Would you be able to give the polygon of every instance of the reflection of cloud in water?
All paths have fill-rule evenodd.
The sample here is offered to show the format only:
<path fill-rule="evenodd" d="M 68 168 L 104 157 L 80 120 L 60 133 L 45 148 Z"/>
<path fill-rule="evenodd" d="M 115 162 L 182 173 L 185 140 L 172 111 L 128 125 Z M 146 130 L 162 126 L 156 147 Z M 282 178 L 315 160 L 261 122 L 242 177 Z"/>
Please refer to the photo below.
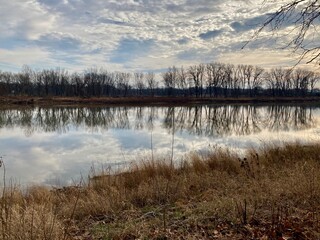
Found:
<path fill-rule="evenodd" d="M 150 134 L 145 130 L 138 131 L 134 130 L 125 130 L 119 129 L 121 130 L 111 130 L 112 136 L 117 139 L 119 144 L 121 148 L 125 149 L 128 151 L 132 151 L 136 149 L 145 149 L 149 147 L 150 147 Z"/>
<path fill-rule="evenodd" d="M 174 112 L 168 108 L 126 108 L 128 112 L 122 112 L 116 109 L 100 109 L 87 112 L 83 109 L 69 109 L 66 113 L 61 110 L 51 111 L 50 109 L 44 111 L 46 119 L 54 113 L 54 124 L 50 126 L 40 125 L 41 121 L 21 122 L 19 111 L 1 113 L 0 155 L 4 155 L 7 168 L 7 175 L 13 177 L 22 183 L 32 183 L 57 184 L 59 179 L 61 184 L 66 184 L 78 179 L 82 175 L 86 177 L 93 163 L 98 166 L 105 165 L 121 169 L 123 163 L 135 161 L 139 158 L 151 154 L 151 135 L 153 152 L 157 156 L 169 157 L 171 153 L 172 136 L 170 114 Z M 242 108 L 220 107 L 210 108 L 206 107 L 198 108 L 176 108 L 174 114 L 175 118 L 174 155 L 176 159 L 191 151 L 206 151 L 212 146 L 233 148 L 238 152 L 242 152 L 249 147 L 257 147 L 269 141 L 318 141 L 320 137 L 318 124 L 320 115 L 318 109 L 304 108 L 262 107 L 254 109 Z M 56 114 L 66 114 L 72 112 L 70 118 L 63 118 L 65 122 L 60 123 Z M 32 135 L 25 136 L 26 127 L 33 129 Z M 7 115 L 15 116 L 9 125 L 6 121 Z M 33 111 L 25 113 L 30 117 L 23 120 L 30 119 L 36 115 Z M 88 117 L 87 119 L 76 118 L 78 113 Z M 117 116 L 121 118 L 119 123 L 114 122 Z M 113 122 L 108 122 L 106 117 Z M 153 114 L 152 118 L 147 114 Z"/>
<path fill-rule="evenodd" d="M 71 132 L 67 135 L 51 134 L 36 134 L 31 138 L 25 138 L 24 134 L 16 128 L 15 131 L 6 132 L 7 137 L 12 133 L 15 137 L 9 137 L 15 141 L 8 142 L 0 136 L 0 144 L 1 154 L 6 155 L 5 159 L 7 167 L 8 175 L 20 178 L 20 182 L 45 182 L 49 179 L 57 179 L 61 178 L 66 179 L 79 178 L 80 173 L 87 175 L 92 162 L 103 162 L 108 160 L 108 156 L 113 156 L 112 161 L 117 161 L 117 153 L 118 145 L 115 139 L 107 135 L 92 134 L 85 132 Z"/>

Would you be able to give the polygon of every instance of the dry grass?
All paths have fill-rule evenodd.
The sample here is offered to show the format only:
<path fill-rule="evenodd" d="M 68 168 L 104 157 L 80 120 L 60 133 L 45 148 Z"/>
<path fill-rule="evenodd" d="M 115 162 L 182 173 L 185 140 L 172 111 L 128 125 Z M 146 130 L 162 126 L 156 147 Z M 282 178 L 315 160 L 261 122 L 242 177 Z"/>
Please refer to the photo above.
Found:
<path fill-rule="evenodd" d="M 206 155 L 191 154 L 176 167 L 164 160 L 145 161 L 133 166 L 124 173 L 93 176 L 86 186 L 73 187 L 51 190 L 41 187 L 30 188 L 26 193 L 12 187 L 6 190 L 0 204 L 1 221 L 0 226 L 1 239 L 162 239 L 209 239 L 215 237 L 219 239 L 305 239 L 319 239 L 320 195 L 320 144 L 309 145 L 292 144 L 279 147 L 270 145 L 258 150 L 249 150 L 244 159 L 227 150 L 216 150 Z"/>
<path fill-rule="evenodd" d="M 134 105 L 132 106 L 141 105 L 169 106 L 178 105 L 203 104 L 248 104 L 283 103 L 291 104 L 292 103 L 298 104 L 305 103 L 310 104 L 315 103 L 315 104 L 319 103 L 320 98 L 316 96 L 314 97 L 264 97 L 260 96 L 256 97 L 187 97 L 155 96 L 154 97 L 148 96 L 109 97 L 102 96 L 102 97 L 44 97 L 19 96 L 0 96 L 0 100 L 1 106 L 8 106 L 12 105 L 17 106 L 35 105 L 44 106 L 54 106 L 83 105 L 87 106 L 94 105 Z"/>

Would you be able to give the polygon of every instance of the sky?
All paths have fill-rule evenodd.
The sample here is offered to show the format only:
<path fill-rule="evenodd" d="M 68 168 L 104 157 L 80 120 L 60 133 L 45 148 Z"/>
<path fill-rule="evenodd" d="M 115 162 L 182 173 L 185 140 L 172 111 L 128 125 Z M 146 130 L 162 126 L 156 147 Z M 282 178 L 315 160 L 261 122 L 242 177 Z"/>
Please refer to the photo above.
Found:
<path fill-rule="evenodd" d="M 242 49 L 246 41 L 250 40 L 254 33 L 270 13 L 278 9 L 283 1 L 247 0 L 99 0 L 0 0 L 0 70 L 18 72 L 25 63 L 35 69 L 54 68 L 59 67 L 71 71 L 80 71 L 94 67 L 103 67 L 111 71 L 147 71 L 162 72 L 170 66 L 188 66 L 199 63 L 220 62 L 238 64 L 253 64 L 268 68 L 278 66 L 292 66 L 297 58 L 288 49 L 279 49 L 277 42 L 273 41 L 267 33 L 251 43 L 246 48 Z"/>

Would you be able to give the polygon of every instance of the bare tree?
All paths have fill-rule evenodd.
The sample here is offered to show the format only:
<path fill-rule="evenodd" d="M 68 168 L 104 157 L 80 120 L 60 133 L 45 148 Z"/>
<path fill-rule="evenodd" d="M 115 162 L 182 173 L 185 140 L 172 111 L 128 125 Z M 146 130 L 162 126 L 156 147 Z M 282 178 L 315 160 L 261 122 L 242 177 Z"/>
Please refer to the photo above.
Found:
<path fill-rule="evenodd" d="M 57 71 L 59 75 L 57 86 L 56 85 L 57 91 L 57 95 L 63 96 L 67 96 L 68 94 L 69 87 L 70 83 L 70 78 L 68 72 L 64 69 L 59 68 L 55 71 Z"/>
<path fill-rule="evenodd" d="M 137 89 L 140 96 L 142 96 L 143 89 L 145 88 L 144 79 L 144 73 L 140 72 L 136 72 L 135 74 L 134 72 L 134 76 L 135 86 Z"/>
<path fill-rule="evenodd" d="M 164 84 L 168 91 L 168 95 L 173 95 L 174 89 L 177 83 L 178 75 L 178 69 L 174 66 L 170 67 L 169 67 L 168 71 L 163 73 L 162 76 L 162 77 Z"/>
<path fill-rule="evenodd" d="M 310 93 L 313 94 L 314 92 L 315 85 L 317 84 L 317 81 L 318 83 L 320 79 L 320 75 L 316 73 L 312 72 L 310 72 L 309 84 L 310 88 Z"/>
<path fill-rule="evenodd" d="M 186 87 L 187 89 L 187 73 L 184 69 L 183 66 L 179 69 L 178 70 L 177 84 L 178 88 L 180 88 L 183 92 L 184 96 L 188 95 L 187 94 Z"/>
<path fill-rule="evenodd" d="M 102 95 L 111 96 L 114 92 L 116 87 L 115 84 L 116 84 L 115 80 L 115 76 L 116 74 L 112 72 L 108 72 L 108 71 L 102 68 L 100 69 L 101 81 L 101 88 Z"/>
<path fill-rule="evenodd" d="M 287 39 L 287 34 L 291 37 L 285 43 L 286 48 L 292 48 L 294 52 L 300 53 L 300 58 L 299 63 L 302 59 L 306 59 L 308 63 L 314 62 L 320 65 L 320 45 L 318 41 L 319 38 L 318 23 L 320 15 L 320 4 L 318 0 L 287 0 L 277 11 L 269 15 L 269 16 L 263 24 L 256 32 L 253 39 L 256 39 L 261 33 L 261 32 L 267 28 L 271 28 L 271 32 L 279 34 L 282 40 Z M 275 0 L 266 0 L 263 2 L 275 2 Z M 291 27 L 288 31 L 284 31 L 284 29 L 289 26 Z"/>
<path fill-rule="evenodd" d="M 232 89 L 236 97 L 238 93 L 238 79 L 236 78 L 237 70 L 236 72 L 236 67 L 232 64 L 224 64 L 223 67 L 224 72 L 223 77 L 222 85 L 224 89 L 224 95 L 227 96 L 228 94 L 228 89 Z"/>
<path fill-rule="evenodd" d="M 115 75 L 116 83 L 117 87 L 120 92 L 120 94 L 122 93 L 124 97 L 126 97 L 130 88 L 130 84 L 129 83 L 131 75 L 130 73 L 122 72 L 116 72 L 116 77 Z"/>
<path fill-rule="evenodd" d="M 33 71 L 29 66 L 25 65 L 22 68 L 22 72 L 18 74 L 18 81 L 20 89 L 20 94 L 29 94 L 31 93 L 32 79 Z"/>
<path fill-rule="evenodd" d="M 0 70 L 0 82 L 2 86 L 2 94 L 6 94 L 6 95 L 10 94 L 14 94 L 15 93 L 12 85 L 13 81 L 13 74 L 9 72 L 1 72 Z"/>
<path fill-rule="evenodd" d="M 76 96 L 83 96 L 84 87 L 84 83 L 83 79 L 81 75 L 77 73 L 73 73 L 71 76 L 71 84 L 73 88 L 73 94 Z"/>
<path fill-rule="evenodd" d="M 302 69 L 297 69 L 292 73 L 293 77 L 292 84 L 293 82 L 293 87 L 295 94 L 300 96 L 302 95 L 306 95 L 308 91 L 309 88 L 309 86 L 312 92 L 314 87 L 317 81 L 317 78 L 314 79 L 314 76 L 316 76 L 313 72 Z"/>
<path fill-rule="evenodd" d="M 155 90 L 158 86 L 158 83 L 155 78 L 155 74 L 152 72 L 148 72 L 145 76 L 145 77 L 147 84 L 148 87 L 151 95 L 154 96 Z"/>
<path fill-rule="evenodd" d="M 288 95 L 294 85 L 293 81 L 292 80 L 292 72 L 290 69 L 276 68 L 271 70 L 265 74 L 266 80 L 265 78 L 268 87 L 272 92 L 273 97 L 274 96 L 283 96 Z M 298 87 L 300 90 L 300 85 Z"/>
<path fill-rule="evenodd" d="M 252 84 L 254 95 L 256 95 L 259 88 L 261 88 L 263 80 L 262 76 L 263 76 L 264 69 L 260 67 L 256 66 L 255 65 L 253 72 L 254 70 L 253 75 Z"/>
<path fill-rule="evenodd" d="M 240 64 L 242 65 L 238 65 L 238 76 L 241 86 L 242 90 L 247 89 L 249 89 L 250 93 L 251 96 L 252 92 L 251 94 L 252 84 L 252 77 L 254 69 L 255 68 L 251 65 L 244 65 Z"/>
<path fill-rule="evenodd" d="M 226 80 L 228 79 L 223 79 L 224 77 L 224 64 L 220 63 L 210 63 L 206 65 L 206 76 L 207 76 L 206 80 L 207 90 L 209 90 L 209 94 L 211 97 L 214 93 L 214 97 L 218 95 L 218 88 L 221 88 L 224 81 L 226 84 Z"/>
<path fill-rule="evenodd" d="M 203 64 L 199 64 L 201 65 L 197 65 L 191 66 L 188 68 L 188 71 L 189 75 L 192 80 L 194 84 L 196 97 L 202 96 L 203 94 L 203 87 L 205 71 L 205 65 Z"/>
<path fill-rule="evenodd" d="M 182 66 L 180 69 L 173 66 L 168 69 L 168 71 L 162 74 L 162 78 L 165 89 L 159 89 L 154 72 L 146 73 L 135 73 L 134 75 L 124 72 L 109 72 L 103 69 L 92 68 L 80 73 L 74 73 L 70 75 L 66 70 L 58 68 L 54 69 L 46 69 L 39 71 L 35 71 L 25 65 L 20 73 L 10 73 L 0 71 L 0 95 L 8 95 L 12 94 L 34 96 L 74 96 L 89 97 L 112 96 L 132 96 L 133 94 L 148 95 L 154 96 L 156 89 L 158 95 L 163 95 L 166 93 L 171 96 L 190 96 L 195 95 L 196 97 L 211 96 L 237 97 L 241 96 L 255 96 L 258 94 L 271 94 L 274 96 L 304 96 L 317 94 L 314 90 L 320 79 L 319 74 L 302 69 L 289 69 L 277 68 L 266 71 L 259 67 L 248 65 L 236 65 L 220 63 L 211 63 L 191 66 L 185 70 Z M 132 87 L 131 83 L 136 85 Z"/>
<path fill-rule="evenodd" d="M 286 93 L 286 95 L 293 95 L 291 94 L 293 86 L 292 75 L 293 73 L 291 69 L 287 69 L 285 70 L 284 71 L 284 85 L 283 83 Z"/>

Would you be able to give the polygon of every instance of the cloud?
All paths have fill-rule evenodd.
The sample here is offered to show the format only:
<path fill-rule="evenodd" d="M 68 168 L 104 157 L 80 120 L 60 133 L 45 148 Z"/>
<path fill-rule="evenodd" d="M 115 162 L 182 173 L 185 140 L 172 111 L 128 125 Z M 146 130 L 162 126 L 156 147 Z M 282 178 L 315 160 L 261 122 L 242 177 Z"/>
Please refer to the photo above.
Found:
<path fill-rule="evenodd" d="M 299 59 L 300 55 L 296 53 L 293 53 L 289 50 L 281 51 L 271 50 L 266 48 L 264 49 L 248 49 L 235 53 L 233 52 L 220 54 L 217 58 L 218 61 L 226 63 L 237 64 L 241 63 L 242 64 L 246 64 L 259 66 L 264 68 L 267 70 L 273 68 L 283 67 L 284 68 L 289 68 L 295 65 L 295 64 Z M 320 71 L 314 68 L 314 66 L 305 63 L 303 60 L 299 66 L 307 69 L 315 71 Z"/>
<path fill-rule="evenodd" d="M 41 49 L 36 47 L 32 48 L 31 47 L 27 47 L 25 48 L 18 48 L 14 50 L 0 49 L 0 67 L 3 63 L 4 64 L 21 67 L 22 65 L 27 64 L 32 64 L 49 63 L 50 61 L 50 53 Z"/>
<path fill-rule="evenodd" d="M 50 31 L 52 28 L 55 20 L 55 16 L 41 8 L 37 2 L 33 1 L 14 0 L 12 1 L 8 1 L 1 3 L 0 14 L 0 18 L 1 22 L 6 24 L 1 24 L 0 29 L 2 36 L 0 37 L 7 37 L 9 36 L 27 40 L 31 39 L 35 39 L 44 32 Z"/>
<path fill-rule="evenodd" d="M 161 69 L 165 63 L 177 65 L 194 64 L 203 59 L 215 60 L 215 52 L 221 53 L 230 51 L 237 52 L 241 50 L 240 43 L 252 37 L 252 32 L 268 15 L 276 10 L 281 3 L 273 1 L 262 4 L 258 1 L 233 0 L 197 0 L 165 0 L 161 1 L 149 0 L 121 0 L 117 1 L 93 0 L 80 1 L 70 0 L 34 0 L 30 1 L 16 0 L 7 1 L 1 0 L 0 21 L 5 24 L 0 24 L 0 47 L 9 53 L 11 61 L 2 61 L 0 64 L 5 71 L 7 64 L 17 68 L 16 63 L 21 61 L 10 56 L 15 53 L 18 58 L 20 49 L 36 49 L 47 54 L 47 63 L 57 64 L 70 69 L 78 69 L 90 66 L 102 65 L 124 70 L 137 68 L 142 69 L 142 64 L 146 64 L 144 69 L 149 70 Z M 30 62 L 25 55 L 26 63 L 35 63 L 33 67 L 42 68 L 48 65 L 42 65 L 40 59 L 36 60 L 34 56 L 30 55 Z M 249 47 L 253 49 L 259 49 L 260 45 L 256 44 Z M 263 47 L 272 48 L 271 44 Z M 193 60 L 192 55 L 196 56 Z"/>
<path fill-rule="evenodd" d="M 199 34 L 199 37 L 204 40 L 209 40 L 217 37 L 223 33 L 223 30 L 211 30 L 213 31 L 208 31 L 204 33 Z"/>

